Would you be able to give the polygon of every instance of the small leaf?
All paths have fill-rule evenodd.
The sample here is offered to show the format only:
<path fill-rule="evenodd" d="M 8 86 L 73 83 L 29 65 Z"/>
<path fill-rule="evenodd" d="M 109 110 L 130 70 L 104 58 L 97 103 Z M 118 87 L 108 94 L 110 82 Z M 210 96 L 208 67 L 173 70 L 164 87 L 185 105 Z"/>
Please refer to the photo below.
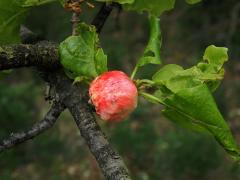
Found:
<path fill-rule="evenodd" d="M 160 57 L 161 39 L 161 33 L 159 21 L 159 18 L 158 18 L 151 16 L 149 17 L 150 27 L 150 38 L 146 48 L 145 49 L 143 57 L 142 56 L 138 62 L 137 66 L 139 67 L 143 66 L 147 64 L 160 64 L 161 62 Z"/>
<path fill-rule="evenodd" d="M 206 47 L 206 49 L 203 57 L 203 61 L 198 64 L 197 67 L 204 73 L 203 77 L 206 79 L 208 79 L 207 82 L 208 87 L 212 90 L 210 91 L 215 91 L 218 86 L 219 86 L 220 82 L 223 78 L 224 74 L 223 64 L 228 60 L 228 49 L 224 47 L 217 47 L 213 45 Z M 207 64 L 206 62 L 207 60 Z"/>
<path fill-rule="evenodd" d="M 99 46 L 99 40 L 94 26 L 86 25 L 88 24 L 81 23 L 79 26 L 77 31 L 79 35 L 77 36 L 71 36 L 61 43 L 59 49 L 61 63 L 64 67 L 66 72 L 71 73 L 72 77 L 83 76 L 85 76 L 93 78 L 102 73 L 106 71 L 107 71 L 107 57 Z"/>
<path fill-rule="evenodd" d="M 160 54 L 161 42 L 161 33 L 159 21 L 159 18 L 153 16 L 149 16 L 150 34 L 149 42 L 148 43 L 144 51 L 144 52 L 143 56 L 139 59 L 132 73 L 131 78 L 132 79 L 134 78 L 138 70 L 138 68 L 148 64 L 161 64 Z"/>
<path fill-rule="evenodd" d="M 101 48 L 97 49 L 97 50 L 95 54 L 95 64 L 96 70 L 98 74 L 101 74 L 108 71 L 107 66 L 107 57 L 104 53 L 103 49 Z"/>
<path fill-rule="evenodd" d="M 217 47 L 213 45 L 212 45 L 208 47 L 207 48 L 205 51 L 203 58 L 203 60 L 205 60 L 210 64 L 216 65 L 217 69 L 216 69 L 217 71 L 221 69 L 225 61 L 226 62 L 228 59 L 228 49 L 224 47 Z"/>
<path fill-rule="evenodd" d="M 165 66 L 158 71 L 153 77 L 153 81 L 157 82 L 161 82 L 167 88 L 174 92 L 184 88 L 193 87 L 204 83 L 208 85 L 208 86 L 211 91 L 215 91 L 218 86 L 219 86 L 220 82 L 223 78 L 224 74 L 223 64 L 227 61 L 228 57 L 227 52 L 227 48 L 217 47 L 212 45 L 207 47 L 204 54 L 203 59 L 197 65 L 185 70 L 179 66 L 171 64 Z"/>
<path fill-rule="evenodd" d="M 68 71 L 72 72 L 75 76 L 82 75 L 94 77 L 98 75 L 97 74 L 94 63 L 94 41 L 91 41 L 91 39 L 86 39 L 86 44 L 84 38 L 80 36 L 71 36 L 61 43 L 59 48 L 60 52 L 60 55 L 61 63 Z"/>

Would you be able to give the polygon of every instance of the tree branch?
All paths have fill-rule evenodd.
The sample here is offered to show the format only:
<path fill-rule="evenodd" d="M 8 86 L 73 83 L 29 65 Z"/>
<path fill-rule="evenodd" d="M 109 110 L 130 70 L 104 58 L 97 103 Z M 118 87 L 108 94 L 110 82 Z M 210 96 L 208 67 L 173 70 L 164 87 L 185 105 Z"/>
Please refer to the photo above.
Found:
<path fill-rule="evenodd" d="M 85 140 L 90 149 L 90 150 L 95 157 L 106 179 L 113 180 L 129 180 L 130 178 L 129 173 L 125 165 L 120 156 L 111 146 L 105 136 L 102 132 L 99 126 L 96 122 L 95 118 L 89 106 L 85 100 L 85 102 L 73 104 L 68 105 L 68 107 L 75 120 L 76 123 L 80 131 L 82 136 Z"/>
<path fill-rule="evenodd" d="M 5 139 L 1 144 L 0 142 L 0 153 L 7 149 L 14 147 L 14 146 L 24 142 L 31 139 L 35 137 L 52 127 L 55 123 L 57 119 L 61 113 L 65 108 L 62 104 L 58 103 L 54 103 L 51 108 L 42 121 L 38 122 L 34 125 L 28 130 L 23 132 L 16 133 L 12 133 L 9 138 Z"/>
<path fill-rule="evenodd" d="M 107 19 L 111 13 L 114 7 L 118 6 L 116 5 L 120 6 L 118 4 L 114 3 L 108 4 L 104 3 L 101 8 L 97 15 L 96 16 L 93 20 L 91 24 L 95 26 L 98 34 L 99 33 L 100 33 Z"/>
<path fill-rule="evenodd" d="M 53 86 L 56 91 L 56 95 L 63 104 L 68 108 L 74 119 L 81 133 L 81 135 L 85 140 L 90 150 L 96 159 L 106 179 L 113 180 L 129 180 L 130 178 L 127 167 L 125 165 L 119 154 L 112 148 L 107 139 L 101 130 L 95 119 L 95 117 L 88 103 L 88 99 L 84 92 L 84 88 L 81 86 L 72 85 L 72 81 L 68 79 L 64 73 L 58 72 L 56 73 L 48 74 L 48 78 L 44 80 L 47 80 Z"/>
<path fill-rule="evenodd" d="M 10 45 L 0 46 L 0 70 L 6 70 L 16 68 L 27 67 L 32 66 L 41 67 L 45 69 L 55 69 L 60 67 L 60 64 L 58 54 L 58 49 L 56 45 L 47 41 L 42 41 L 33 45 L 28 44 Z M 119 6 L 118 4 L 114 3 L 107 5 L 104 3 L 99 12 L 91 23 L 96 26 L 97 32 L 100 33 L 105 22 L 114 7 Z M 23 41 L 28 42 L 36 42 L 36 35 L 26 28 L 22 26 L 21 30 L 21 34 Z"/>
<path fill-rule="evenodd" d="M 16 45 L 0 46 L 0 70 L 5 70 L 15 68 L 34 66 L 41 67 L 45 69 L 55 69 L 61 66 L 60 65 L 60 64 L 56 45 L 46 41 L 33 45 L 24 45 L 22 44 Z"/>
<path fill-rule="evenodd" d="M 73 85 L 71 80 L 65 75 L 61 68 L 55 68 L 60 66 L 57 49 L 56 45 L 46 42 L 33 45 L 0 46 L 0 70 L 30 66 L 43 67 L 42 70 L 55 69 L 55 71 L 49 71 L 45 73 L 42 73 L 45 81 L 49 82 L 51 86 L 55 91 L 54 99 L 62 104 L 59 108 L 63 106 L 69 109 L 81 133 L 94 157 L 95 157 L 106 179 L 113 180 L 130 180 L 130 178 L 128 170 L 120 156 L 111 146 L 97 123 L 94 115 L 88 103 L 88 99 L 84 98 L 84 88 L 79 86 Z M 42 123 L 42 121 L 33 126 L 29 131 L 21 133 L 12 134 L 9 139 L 5 140 L 0 145 L 0 152 L 5 149 L 12 147 L 16 144 L 20 143 L 39 135 L 42 131 L 51 127 L 59 116 L 63 109 L 59 109 L 59 111 L 49 111 Z M 100 32 L 106 20 L 113 8 L 113 5 L 107 5 L 105 4 L 100 11 L 92 23 L 96 26 L 98 32 Z"/>
<path fill-rule="evenodd" d="M 72 16 L 71 23 L 72 21 L 72 35 L 78 35 L 77 32 L 77 28 L 80 21 L 79 16 L 81 15 L 78 13 L 74 12 Z"/>

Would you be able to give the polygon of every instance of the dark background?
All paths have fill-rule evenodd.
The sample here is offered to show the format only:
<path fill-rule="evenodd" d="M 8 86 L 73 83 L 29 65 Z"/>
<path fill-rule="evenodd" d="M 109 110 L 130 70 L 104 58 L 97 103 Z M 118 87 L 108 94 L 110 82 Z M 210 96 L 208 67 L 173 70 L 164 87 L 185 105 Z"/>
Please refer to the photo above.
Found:
<path fill-rule="evenodd" d="M 115 148 L 121 153 L 135 180 L 189 180 L 196 179 L 207 180 L 214 179 L 223 180 L 240 179 L 240 165 L 236 164 L 216 142 L 212 137 L 183 129 L 170 122 L 161 115 L 161 106 L 150 104 L 140 98 L 137 110 L 126 120 L 120 123 L 106 123 L 99 120 L 101 126 Z M 236 0 L 206 0 L 199 4 L 190 6 L 181 1 L 177 1 L 175 9 L 164 14 L 161 18 L 161 25 L 163 37 L 163 45 L 161 52 L 163 64 L 174 63 L 187 67 L 196 64 L 201 57 L 206 47 L 211 44 L 228 47 L 230 58 L 226 65 L 226 74 L 222 84 L 214 95 L 220 110 L 229 124 L 239 145 L 240 143 L 240 21 L 240 2 Z M 14 179 L 19 180 L 38 180 L 42 179 L 61 180 L 70 180 L 74 179 L 89 180 L 103 179 L 94 159 L 87 148 L 68 112 L 64 112 L 54 128 L 31 141 L 0 154 L 0 180 Z M 44 85 L 34 69 L 15 70 L 8 76 L 0 80 L 0 138 L 2 139 L 12 132 L 25 129 L 42 118 L 49 108 L 49 104 L 43 100 L 44 90 Z M 110 70 L 118 69 L 130 74 L 137 60 L 141 55 L 148 39 L 148 23 L 146 14 L 141 15 L 131 12 L 123 12 L 119 14 L 117 10 L 114 10 L 107 22 L 100 37 L 103 48 L 108 55 Z M 27 19 L 25 25 L 43 37 L 52 41 L 61 42 L 71 34 L 71 13 L 67 12 L 58 4 L 53 4 L 33 9 Z M 87 7 L 83 8 L 81 20 L 90 22 L 99 8 L 99 4 L 95 3 L 96 8 L 92 10 Z M 139 74 L 143 77 L 149 77 L 160 67 L 149 65 L 141 70 Z"/>

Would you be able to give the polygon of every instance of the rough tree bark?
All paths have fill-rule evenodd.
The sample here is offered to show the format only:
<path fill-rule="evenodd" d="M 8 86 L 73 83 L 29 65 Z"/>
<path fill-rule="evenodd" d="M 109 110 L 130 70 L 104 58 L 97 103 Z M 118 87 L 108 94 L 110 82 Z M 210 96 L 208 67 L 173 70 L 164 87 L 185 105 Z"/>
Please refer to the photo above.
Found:
<path fill-rule="evenodd" d="M 43 121 L 41 121 L 25 132 L 12 134 L 0 144 L 0 152 L 32 138 L 38 135 L 52 126 L 60 114 L 66 107 L 72 115 L 80 131 L 81 135 L 85 140 L 87 145 L 97 161 L 106 179 L 113 180 L 131 180 L 128 170 L 120 156 L 111 146 L 101 129 L 97 123 L 92 109 L 88 103 L 88 99 L 86 95 L 86 88 L 81 86 L 73 85 L 71 80 L 65 75 L 60 65 L 58 55 L 58 45 L 45 41 L 33 45 L 25 44 L 6 46 L 0 46 L 0 70 L 4 70 L 16 68 L 33 66 L 38 68 L 43 79 L 50 84 L 53 90 L 51 95 L 53 100 L 55 103 L 46 116 Z M 103 24 L 95 24 L 100 33 Z M 98 22 L 100 18 L 96 17 L 94 22 Z M 101 20 L 105 20 L 111 11 Z M 104 7 L 100 10 L 103 11 Z M 97 16 L 101 16 L 101 14 Z"/>
<path fill-rule="evenodd" d="M 0 70 L 4 70 L 23 67 L 35 66 L 40 67 L 46 69 L 55 69 L 59 67 L 60 67 L 60 65 L 58 55 L 58 50 L 56 44 L 51 43 L 46 41 L 47 42 L 44 41 L 34 45 L 26 44 L 13 45 L 5 46 L 0 46 Z"/>
<path fill-rule="evenodd" d="M 80 86 L 73 86 L 71 81 L 60 71 L 56 73 L 47 74 L 47 81 L 52 85 L 55 90 L 55 94 L 60 102 L 66 106 L 69 110 L 73 117 L 80 131 L 81 135 L 85 140 L 90 150 L 96 159 L 106 179 L 113 179 L 119 180 L 117 179 L 125 180 L 130 179 L 128 171 L 126 167 L 119 154 L 112 148 L 104 134 L 97 123 L 94 115 L 92 109 L 88 103 L 88 97 L 84 91 L 84 87 Z"/>

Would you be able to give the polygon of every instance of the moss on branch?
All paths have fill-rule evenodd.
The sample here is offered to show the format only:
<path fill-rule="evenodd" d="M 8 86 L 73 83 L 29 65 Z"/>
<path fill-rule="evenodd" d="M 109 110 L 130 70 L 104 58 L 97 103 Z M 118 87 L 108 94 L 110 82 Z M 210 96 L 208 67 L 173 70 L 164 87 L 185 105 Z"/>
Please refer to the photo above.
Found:
<path fill-rule="evenodd" d="M 0 70 L 4 70 L 16 68 L 34 66 L 43 68 L 48 69 L 55 69 L 61 66 L 60 65 L 58 54 L 58 50 L 56 45 L 52 43 L 45 41 L 34 45 L 22 44 L 16 45 L 0 46 Z"/>

